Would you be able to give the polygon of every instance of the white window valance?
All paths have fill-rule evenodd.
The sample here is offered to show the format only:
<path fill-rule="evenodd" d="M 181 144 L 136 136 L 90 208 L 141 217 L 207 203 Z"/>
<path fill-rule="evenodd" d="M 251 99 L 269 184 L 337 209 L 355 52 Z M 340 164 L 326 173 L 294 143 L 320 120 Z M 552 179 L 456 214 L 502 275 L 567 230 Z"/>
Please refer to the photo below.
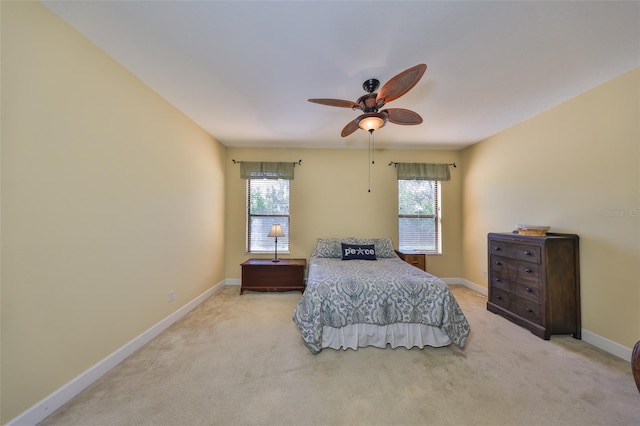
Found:
<path fill-rule="evenodd" d="M 397 180 L 423 180 L 446 181 L 451 180 L 449 168 L 449 164 L 443 163 L 396 163 L 397 175 Z"/>

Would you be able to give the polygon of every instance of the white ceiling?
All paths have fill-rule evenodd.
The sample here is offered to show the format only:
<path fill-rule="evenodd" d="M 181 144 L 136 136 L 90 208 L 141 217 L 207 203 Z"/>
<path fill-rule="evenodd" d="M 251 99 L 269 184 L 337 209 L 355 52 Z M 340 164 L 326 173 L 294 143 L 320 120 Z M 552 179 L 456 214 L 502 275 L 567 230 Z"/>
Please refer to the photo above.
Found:
<path fill-rule="evenodd" d="M 382 84 L 401 71 L 421 62 L 429 67 L 421 80 L 411 91 L 387 106 L 415 110 L 425 121 L 417 127 L 389 124 L 374 133 L 376 148 L 455 149 L 469 146 L 640 65 L 640 2 L 513 1 L 261 1 L 42 1 L 45 5 L 225 145 L 231 147 L 367 148 L 368 136 L 363 130 L 341 139 L 340 132 L 360 111 L 308 103 L 307 98 L 336 98 L 354 101 L 365 93 L 361 84 L 368 78 L 378 78 Z"/>

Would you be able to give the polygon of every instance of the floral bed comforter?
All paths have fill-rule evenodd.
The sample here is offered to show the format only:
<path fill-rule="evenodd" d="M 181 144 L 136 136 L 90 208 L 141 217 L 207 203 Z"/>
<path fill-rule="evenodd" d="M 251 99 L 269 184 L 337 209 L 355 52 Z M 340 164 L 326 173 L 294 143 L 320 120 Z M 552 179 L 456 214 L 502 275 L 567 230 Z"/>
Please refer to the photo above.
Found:
<path fill-rule="evenodd" d="M 397 323 L 419 323 L 440 327 L 458 347 L 464 348 L 470 329 L 469 324 L 452 293 L 444 281 L 403 261 L 398 257 L 369 260 L 344 260 L 333 258 L 319 258 L 311 257 L 309 264 L 309 271 L 306 289 L 293 314 L 293 320 L 299 328 L 305 343 L 313 354 L 322 351 L 322 335 L 324 326 L 339 328 L 349 324 L 364 323 L 382 325 Z"/>

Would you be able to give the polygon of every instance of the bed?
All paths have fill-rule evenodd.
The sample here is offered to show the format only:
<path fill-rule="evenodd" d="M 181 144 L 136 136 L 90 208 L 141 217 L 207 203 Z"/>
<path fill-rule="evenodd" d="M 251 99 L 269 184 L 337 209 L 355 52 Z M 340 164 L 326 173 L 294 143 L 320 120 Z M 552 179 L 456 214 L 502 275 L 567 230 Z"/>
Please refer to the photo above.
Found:
<path fill-rule="evenodd" d="M 470 331 L 469 324 L 447 284 L 442 280 L 403 261 L 395 252 L 390 238 L 363 239 L 346 238 L 342 239 L 318 239 L 309 262 L 307 286 L 293 314 L 293 320 L 300 330 L 303 341 L 312 353 L 319 353 L 323 348 L 344 349 L 372 346 L 383 348 L 389 345 L 393 348 L 401 346 L 408 348 L 429 346 L 436 347 L 448 346 L 452 343 L 463 349 Z"/>

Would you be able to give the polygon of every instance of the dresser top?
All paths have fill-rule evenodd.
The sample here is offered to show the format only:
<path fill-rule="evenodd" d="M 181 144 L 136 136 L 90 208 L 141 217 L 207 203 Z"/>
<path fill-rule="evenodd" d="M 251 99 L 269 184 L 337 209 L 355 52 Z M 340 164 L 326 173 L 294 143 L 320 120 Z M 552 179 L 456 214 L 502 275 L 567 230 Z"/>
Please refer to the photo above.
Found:
<path fill-rule="evenodd" d="M 578 235 L 574 234 L 556 233 L 548 233 L 544 236 L 534 236 L 522 235 L 517 233 L 509 232 L 504 232 L 502 233 L 489 233 L 487 238 L 498 238 L 506 240 L 513 240 L 524 241 L 528 240 L 533 241 L 540 241 L 554 239 L 579 239 Z"/>
<path fill-rule="evenodd" d="M 273 259 L 249 259 L 242 263 L 241 266 L 256 265 L 267 266 L 265 265 L 274 266 L 299 266 L 303 267 L 306 266 L 306 259 L 285 259 L 281 258 L 276 262 L 274 262 Z"/>

